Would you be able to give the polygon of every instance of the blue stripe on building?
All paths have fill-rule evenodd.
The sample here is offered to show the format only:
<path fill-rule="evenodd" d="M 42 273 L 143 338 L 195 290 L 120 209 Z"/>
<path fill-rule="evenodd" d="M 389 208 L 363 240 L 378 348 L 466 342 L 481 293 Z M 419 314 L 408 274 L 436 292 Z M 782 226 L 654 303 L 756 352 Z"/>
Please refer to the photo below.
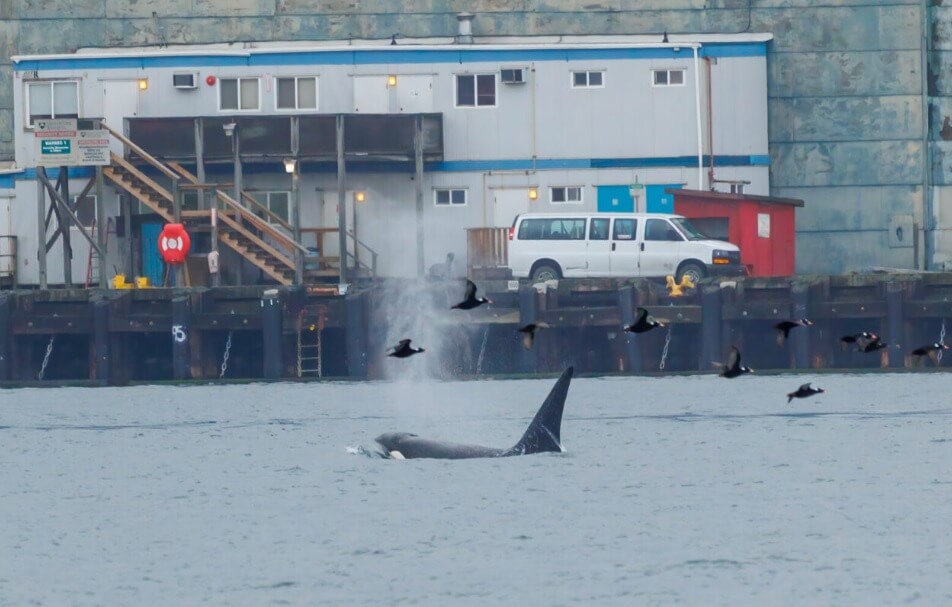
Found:
<path fill-rule="evenodd" d="M 506 62 L 521 61 L 580 61 L 626 59 L 687 59 L 693 57 L 693 51 L 690 47 L 606 48 L 484 49 L 465 48 L 455 49 L 409 49 L 405 47 L 392 49 L 303 51 L 299 52 L 281 51 L 274 52 L 262 51 L 246 54 L 191 53 L 166 55 L 102 57 L 79 55 L 73 57 L 39 58 L 25 58 L 14 63 L 14 71 L 94 69 L 127 69 L 296 65 L 393 65 L 408 64 Z M 766 42 L 747 43 L 715 43 L 703 45 L 699 50 L 700 57 L 745 57 L 766 56 Z"/>

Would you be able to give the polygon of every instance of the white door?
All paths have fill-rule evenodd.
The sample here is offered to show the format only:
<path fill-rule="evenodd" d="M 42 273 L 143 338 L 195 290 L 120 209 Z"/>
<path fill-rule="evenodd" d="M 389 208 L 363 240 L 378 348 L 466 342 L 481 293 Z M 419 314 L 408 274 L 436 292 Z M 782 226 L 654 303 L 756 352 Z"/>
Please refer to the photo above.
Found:
<path fill-rule="evenodd" d="M 395 112 L 412 113 L 426 113 L 433 112 L 433 94 L 432 85 L 433 77 L 429 75 L 399 75 L 397 79 L 396 90 L 398 107 L 390 110 Z"/>
<path fill-rule="evenodd" d="M 529 211 L 529 194 L 528 189 L 494 189 L 493 194 L 494 207 L 493 210 L 493 227 L 511 227 L 516 216 Z"/>
<path fill-rule="evenodd" d="M 324 191 L 322 198 L 322 227 L 336 229 L 339 225 L 339 203 L 337 191 Z M 339 232 L 333 231 L 324 233 L 323 240 L 323 248 L 320 252 L 320 256 L 339 257 Z M 355 192 L 349 191 L 345 194 L 346 214 L 346 226 L 348 232 L 355 233 L 355 207 L 354 202 Z M 347 239 L 347 249 L 350 254 L 354 254 L 354 242 L 352 238 Z"/>
<path fill-rule="evenodd" d="M 128 135 L 124 125 L 124 119 L 137 116 L 138 110 L 139 91 L 137 80 L 102 81 L 102 99 L 103 119 L 112 129 L 123 134 Z M 116 138 L 111 138 L 110 150 L 121 156 L 123 152 L 123 145 Z"/>
<path fill-rule="evenodd" d="M 375 75 L 371 76 L 353 76 L 354 106 L 354 112 L 373 114 L 378 113 L 388 113 L 390 109 L 390 93 L 387 83 L 387 76 Z"/>
<path fill-rule="evenodd" d="M 616 218 L 612 221 L 610 272 L 613 277 L 632 277 L 640 275 L 639 262 L 641 251 L 641 243 L 638 237 L 640 221 L 636 218 Z"/>
<path fill-rule="evenodd" d="M 680 258 L 680 249 L 682 245 L 683 237 L 678 232 L 666 219 L 656 218 L 650 218 L 645 221 L 645 231 L 642 251 L 640 259 L 641 275 L 652 277 L 675 275 Z"/>

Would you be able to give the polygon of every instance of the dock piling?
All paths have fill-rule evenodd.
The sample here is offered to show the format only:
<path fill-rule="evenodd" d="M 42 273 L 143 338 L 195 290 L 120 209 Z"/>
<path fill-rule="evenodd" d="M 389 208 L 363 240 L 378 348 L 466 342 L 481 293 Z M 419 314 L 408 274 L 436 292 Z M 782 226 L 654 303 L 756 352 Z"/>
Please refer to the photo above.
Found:
<path fill-rule="evenodd" d="M 172 353 L 173 380 L 186 380 L 191 378 L 190 367 L 190 346 L 189 342 L 190 320 L 189 297 L 185 296 L 176 296 L 171 300 L 172 322 L 172 338 L 173 342 Z"/>
<path fill-rule="evenodd" d="M 267 289 L 263 294 L 261 301 L 262 313 L 263 351 L 263 373 L 265 379 L 278 379 L 282 378 L 283 362 L 282 350 L 283 318 L 281 302 L 278 289 Z"/>
<path fill-rule="evenodd" d="M 722 348 L 722 297 L 720 285 L 710 285 L 702 288 L 701 295 L 702 316 L 701 339 L 701 349 L 698 369 L 702 371 L 713 369 L 713 362 L 723 359 Z"/>
<path fill-rule="evenodd" d="M 807 327 L 790 332 L 794 368 L 801 369 L 809 368 L 811 355 L 810 348 L 810 337 L 812 333 Z M 792 319 L 810 318 L 808 314 L 810 293 L 808 285 L 800 283 L 794 283 L 792 287 Z"/>
<path fill-rule="evenodd" d="M 109 352 L 109 300 L 99 299 L 92 302 L 93 331 L 93 357 L 91 373 L 92 378 L 98 381 L 103 385 L 108 385 L 110 365 Z"/>
<path fill-rule="evenodd" d="M 618 312 L 622 327 L 618 327 L 619 334 L 624 340 L 625 371 L 638 373 L 642 371 L 642 363 L 639 345 L 639 338 L 632 334 L 623 331 L 623 327 L 633 324 L 635 320 L 635 310 L 636 300 L 634 287 L 629 284 L 618 289 L 616 297 Z"/>
<path fill-rule="evenodd" d="M 0 381 L 9 381 L 10 375 L 12 333 L 10 329 L 11 311 L 13 294 L 0 294 Z"/>

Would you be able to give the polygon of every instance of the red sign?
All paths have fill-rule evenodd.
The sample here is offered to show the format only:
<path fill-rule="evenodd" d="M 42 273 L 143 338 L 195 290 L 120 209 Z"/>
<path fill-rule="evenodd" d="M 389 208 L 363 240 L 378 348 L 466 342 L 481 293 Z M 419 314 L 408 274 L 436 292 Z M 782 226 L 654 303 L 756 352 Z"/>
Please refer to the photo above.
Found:
<path fill-rule="evenodd" d="M 159 236 L 158 244 L 161 256 L 167 264 L 179 264 L 184 263 L 190 248 L 190 238 L 182 224 L 172 223 L 165 225 Z"/>

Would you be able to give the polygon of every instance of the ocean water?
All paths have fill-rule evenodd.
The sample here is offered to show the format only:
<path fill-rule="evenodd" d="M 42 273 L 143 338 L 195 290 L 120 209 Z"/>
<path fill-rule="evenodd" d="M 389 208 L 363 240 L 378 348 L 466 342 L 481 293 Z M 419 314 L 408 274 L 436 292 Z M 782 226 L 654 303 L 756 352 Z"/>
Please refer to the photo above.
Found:
<path fill-rule="evenodd" d="M 388 460 L 370 455 L 377 434 L 401 430 L 456 441 L 508 447 L 518 439 L 555 379 L 454 382 L 415 381 L 166 387 L 26 389 L 0 391 L 0 605 L 732 605 L 952 605 L 952 376 L 941 373 L 746 377 L 576 378 L 571 385 L 562 428 L 565 453 L 464 461 Z M 787 405 L 785 395 L 807 380 L 828 392 Z"/>

